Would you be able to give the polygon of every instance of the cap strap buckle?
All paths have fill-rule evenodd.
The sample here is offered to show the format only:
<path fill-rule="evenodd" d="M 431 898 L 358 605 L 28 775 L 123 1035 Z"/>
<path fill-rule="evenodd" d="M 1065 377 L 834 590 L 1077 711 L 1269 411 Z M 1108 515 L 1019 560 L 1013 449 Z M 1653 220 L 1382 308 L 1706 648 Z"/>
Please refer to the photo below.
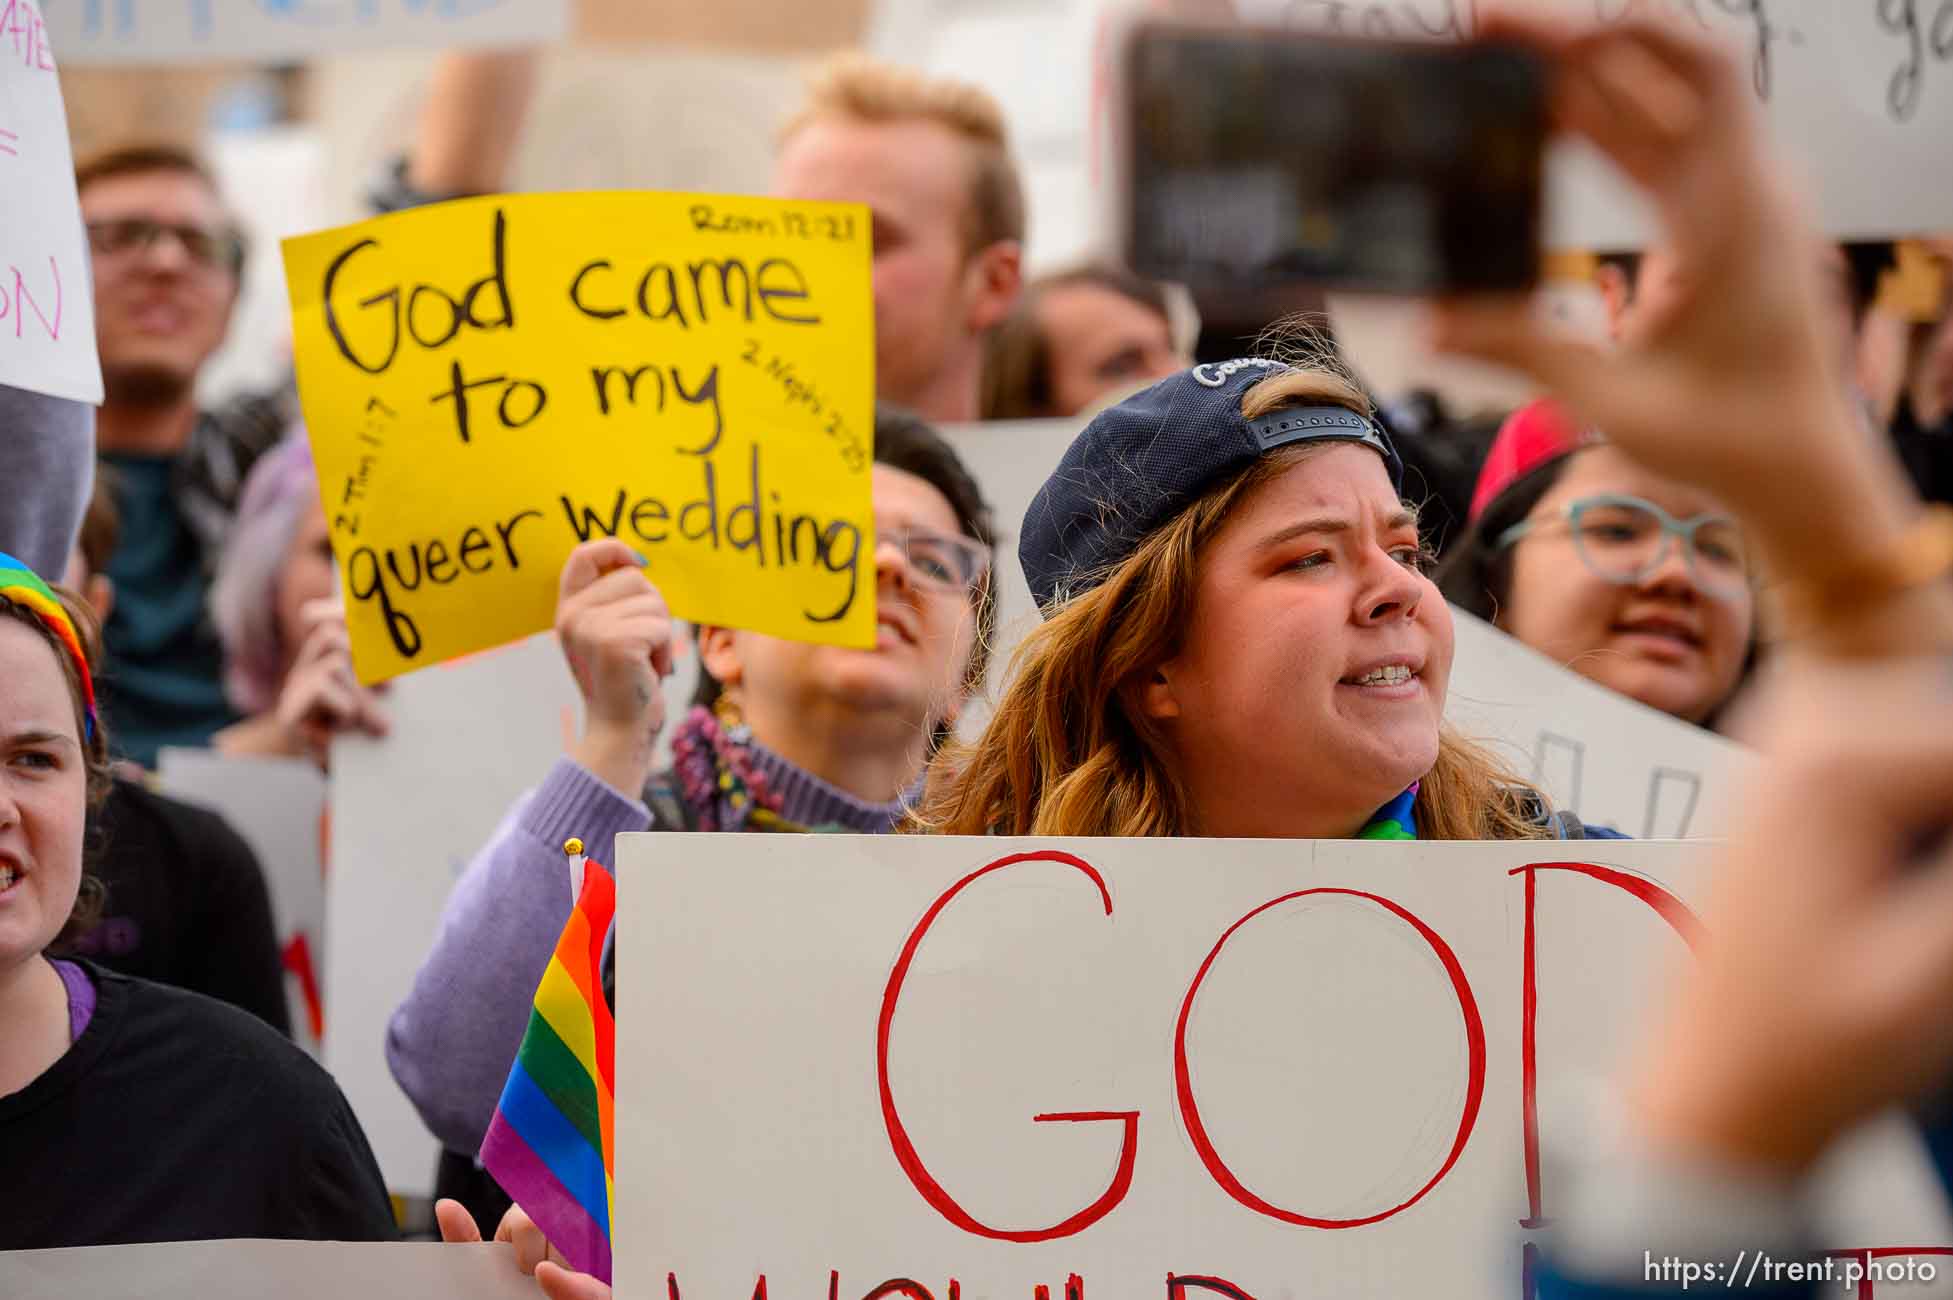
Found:
<path fill-rule="evenodd" d="M 1334 404 L 1286 408 L 1249 422 L 1249 427 L 1263 453 L 1287 444 L 1316 440 L 1354 441 L 1370 447 L 1389 461 L 1392 455 L 1381 431 L 1375 422 L 1348 408 Z"/>

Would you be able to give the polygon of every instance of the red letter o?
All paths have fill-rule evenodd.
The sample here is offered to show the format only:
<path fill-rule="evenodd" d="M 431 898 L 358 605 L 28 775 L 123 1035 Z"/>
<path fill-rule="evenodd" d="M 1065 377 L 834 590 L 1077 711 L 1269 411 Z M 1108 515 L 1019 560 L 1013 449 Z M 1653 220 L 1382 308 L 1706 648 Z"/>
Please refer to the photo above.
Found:
<path fill-rule="evenodd" d="M 1317 888 L 1283 895 L 1255 908 L 1226 930 L 1198 970 L 1183 1001 L 1175 1035 L 1175 1072 L 1180 1111 L 1193 1144 L 1211 1176 L 1233 1199 L 1256 1212 L 1296 1225 L 1332 1229 L 1359 1227 L 1387 1219 L 1416 1203 L 1445 1177 L 1459 1158 L 1475 1124 L 1485 1084 L 1486 1048 L 1482 1020 L 1466 976 L 1454 953 L 1439 935 L 1407 909 L 1379 895 L 1339 888 Z M 1200 986 L 1231 937 L 1251 920 L 1276 906 L 1312 895 L 1344 895 L 1379 904 L 1412 926 L 1433 950 L 1448 973 L 1463 1013 L 1469 1051 L 1468 1084 L 1462 1115 L 1451 1150 L 1439 1170 L 1409 1199 L 1390 1209 L 1358 1219 L 1319 1219 L 1277 1207 L 1249 1190 L 1223 1161 L 1202 1124 L 1192 1089 L 1186 1044 L 1188 1023 Z"/>

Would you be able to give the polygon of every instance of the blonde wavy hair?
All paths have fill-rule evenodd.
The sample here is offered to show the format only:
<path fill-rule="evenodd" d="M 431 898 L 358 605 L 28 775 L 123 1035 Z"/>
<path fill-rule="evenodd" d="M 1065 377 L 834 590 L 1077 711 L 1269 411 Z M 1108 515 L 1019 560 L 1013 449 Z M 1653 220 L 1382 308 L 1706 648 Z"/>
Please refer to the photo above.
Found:
<path fill-rule="evenodd" d="M 1188 836 L 1202 833 L 1166 735 L 1156 722 L 1131 705 L 1136 687 L 1176 653 L 1193 610 L 1202 554 L 1239 502 L 1256 488 L 1321 449 L 1304 445 L 1281 449 L 1206 492 L 1142 541 L 1134 553 L 1054 611 L 1019 645 L 996 709 L 976 743 L 948 743 L 931 762 L 925 796 L 909 828 L 937 833 L 1057 836 Z M 1422 779 L 1414 810 L 1421 838 L 1462 840 L 1546 838 L 1545 798 L 1482 746 L 1441 725 L 1437 763 Z M 1335 404 L 1370 415 L 1369 403 L 1353 380 L 1317 361 L 1273 374 L 1247 391 L 1242 412 L 1249 420 L 1295 405 Z"/>

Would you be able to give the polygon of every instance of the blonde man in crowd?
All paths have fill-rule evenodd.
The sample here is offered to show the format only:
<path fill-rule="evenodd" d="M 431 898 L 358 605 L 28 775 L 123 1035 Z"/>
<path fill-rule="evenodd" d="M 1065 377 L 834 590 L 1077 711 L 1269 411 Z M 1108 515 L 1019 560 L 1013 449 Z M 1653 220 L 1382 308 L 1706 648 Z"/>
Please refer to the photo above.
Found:
<path fill-rule="evenodd" d="M 808 100 L 782 131 L 772 190 L 780 197 L 864 202 L 873 219 L 878 396 L 940 423 L 978 419 L 986 335 L 1004 320 L 1019 294 L 1026 215 L 1023 192 L 999 105 L 984 90 L 964 83 L 932 78 L 858 54 L 845 54 L 820 66 L 810 78 Z"/>

